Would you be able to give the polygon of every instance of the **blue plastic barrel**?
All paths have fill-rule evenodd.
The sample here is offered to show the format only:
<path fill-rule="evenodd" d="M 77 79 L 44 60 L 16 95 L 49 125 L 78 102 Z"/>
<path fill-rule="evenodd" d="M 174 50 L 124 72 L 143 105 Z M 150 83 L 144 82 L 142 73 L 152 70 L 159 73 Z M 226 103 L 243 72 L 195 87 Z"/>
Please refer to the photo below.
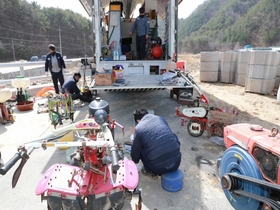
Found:
<path fill-rule="evenodd" d="M 181 190 L 183 186 L 183 180 L 184 176 L 182 171 L 179 169 L 175 170 L 177 171 L 167 173 L 162 175 L 161 178 L 161 184 L 163 188 L 164 189 L 169 192 L 176 192 Z"/>

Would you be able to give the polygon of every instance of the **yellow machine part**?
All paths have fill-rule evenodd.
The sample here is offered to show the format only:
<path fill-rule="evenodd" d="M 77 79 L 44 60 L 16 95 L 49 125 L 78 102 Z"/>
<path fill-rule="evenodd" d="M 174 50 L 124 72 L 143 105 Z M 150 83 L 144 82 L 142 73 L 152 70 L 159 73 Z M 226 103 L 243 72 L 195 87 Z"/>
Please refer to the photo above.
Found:
<path fill-rule="evenodd" d="M 58 138 L 58 142 L 73 142 L 74 140 L 74 131 L 70 131 L 70 132 L 59 139 Z M 70 148 L 69 146 L 62 146 L 58 148 L 61 150 L 66 150 Z"/>

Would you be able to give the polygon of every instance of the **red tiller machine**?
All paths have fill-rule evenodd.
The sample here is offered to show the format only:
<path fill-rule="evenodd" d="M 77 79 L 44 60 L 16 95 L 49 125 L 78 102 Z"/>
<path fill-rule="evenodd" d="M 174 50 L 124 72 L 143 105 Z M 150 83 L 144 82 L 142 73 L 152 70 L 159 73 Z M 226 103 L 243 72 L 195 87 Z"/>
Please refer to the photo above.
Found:
<path fill-rule="evenodd" d="M 280 136 L 276 127 L 275 127 L 270 130 L 262 127 L 263 126 L 244 123 L 231 125 L 226 126 L 224 130 L 224 141 L 226 149 L 221 158 L 218 159 L 217 164 L 217 176 L 221 182 L 222 187 L 226 197 L 234 209 L 243 210 L 253 209 L 256 210 L 280 210 Z"/>
<path fill-rule="evenodd" d="M 194 97 L 192 93 L 184 92 L 179 95 L 178 102 L 180 105 L 179 107 L 175 108 L 177 116 L 181 117 L 181 125 L 184 126 L 187 121 L 187 129 L 190 135 L 197 137 L 201 136 L 206 130 L 209 136 L 223 136 L 223 130 L 225 125 L 233 124 L 236 120 L 238 113 L 237 111 L 223 108 L 217 108 L 209 105 L 209 101 L 208 99 L 201 89 L 189 74 L 181 71 L 176 71 L 178 77 L 182 77 L 186 81 L 187 85 L 191 86 L 198 92 L 198 96 Z"/>
<path fill-rule="evenodd" d="M 115 126 L 120 125 L 114 121 L 110 122 L 108 119 L 109 107 L 107 102 L 100 99 L 93 102 L 89 107 L 89 117 L 83 120 L 58 128 L 34 141 L 25 144 L 19 147 L 17 152 L 14 157 L 4 164 L 0 162 L 0 174 L 5 175 L 16 162 L 21 159 L 21 161 L 13 176 L 12 185 L 13 189 L 17 183 L 23 167 L 29 158 L 34 149 L 40 148 L 45 149 L 49 147 L 73 147 L 78 148 L 69 156 L 70 164 L 61 163 L 57 163 L 51 166 L 43 175 L 39 181 L 36 188 L 36 195 L 41 196 L 41 199 L 47 201 L 46 209 L 51 210 L 81 210 L 104 209 L 122 209 L 125 198 L 137 203 L 137 209 L 141 209 L 141 190 L 137 189 L 139 178 L 137 167 L 135 163 L 124 156 L 124 148 L 113 136 Z M 78 132 L 78 141 L 61 141 L 59 140 L 72 131 Z"/>

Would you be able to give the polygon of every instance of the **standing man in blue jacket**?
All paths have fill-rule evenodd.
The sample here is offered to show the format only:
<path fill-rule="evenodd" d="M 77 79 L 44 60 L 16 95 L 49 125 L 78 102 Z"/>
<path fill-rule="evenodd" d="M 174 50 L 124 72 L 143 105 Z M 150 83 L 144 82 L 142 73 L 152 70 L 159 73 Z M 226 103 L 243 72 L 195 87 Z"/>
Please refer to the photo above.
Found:
<path fill-rule="evenodd" d="M 180 165 L 181 160 L 180 143 L 176 134 L 173 133 L 165 119 L 159 116 L 148 114 L 147 110 L 142 109 L 137 111 L 134 115 L 135 122 L 139 122 L 138 123 L 135 128 L 134 134 L 134 138 L 131 150 L 131 155 L 133 162 L 138 163 L 140 159 L 145 167 L 141 170 L 142 174 L 154 179 L 159 175 L 160 175 L 177 170 Z"/>
<path fill-rule="evenodd" d="M 137 37 L 136 41 L 137 47 L 137 51 L 139 59 L 142 60 L 146 59 L 146 40 L 148 40 L 148 37 L 150 25 L 148 17 L 145 14 L 145 10 L 142 6 L 139 10 L 140 15 L 137 17 L 135 21 L 130 30 L 130 35 L 131 37 L 135 29 L 137 29 Z"/>
<path fill-rule="evenodd" d="M 52 78 L 52 79 L 56 94 L 59 94 L 58 80 L 59 81 L 61 88 L 64 83 L 63 68 L 66 68 L 65 63 L 61 54 L 55 50 L 55 45 L 51 44 L 47 47 L 49 47 L 49 52 L 46 57 L 45 66 L 45 71 L 47 76 L 48 74 L 48 70 L 50 71 Z"/>

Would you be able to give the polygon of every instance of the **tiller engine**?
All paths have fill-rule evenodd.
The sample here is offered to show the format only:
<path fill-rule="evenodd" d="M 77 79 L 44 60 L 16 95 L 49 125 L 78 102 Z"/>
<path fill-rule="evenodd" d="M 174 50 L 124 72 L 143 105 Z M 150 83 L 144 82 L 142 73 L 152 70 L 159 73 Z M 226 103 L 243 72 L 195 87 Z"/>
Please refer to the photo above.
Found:
<path fill-rule="evenodd" d="M 280 136 L 278 133 L 278 129 L 274 128 L 271 131 L 262 127 L 262 126 L 247 124 L 236 124 L 225 127 L 224 132 L 224 142 L 227 149 L 217 163 L 217 170 L 220 181 L 225 194 L 228 200 L 233 207 L 238 210 L 246 210 L 250 209 L 259 210 L 280 210 Z"/>

